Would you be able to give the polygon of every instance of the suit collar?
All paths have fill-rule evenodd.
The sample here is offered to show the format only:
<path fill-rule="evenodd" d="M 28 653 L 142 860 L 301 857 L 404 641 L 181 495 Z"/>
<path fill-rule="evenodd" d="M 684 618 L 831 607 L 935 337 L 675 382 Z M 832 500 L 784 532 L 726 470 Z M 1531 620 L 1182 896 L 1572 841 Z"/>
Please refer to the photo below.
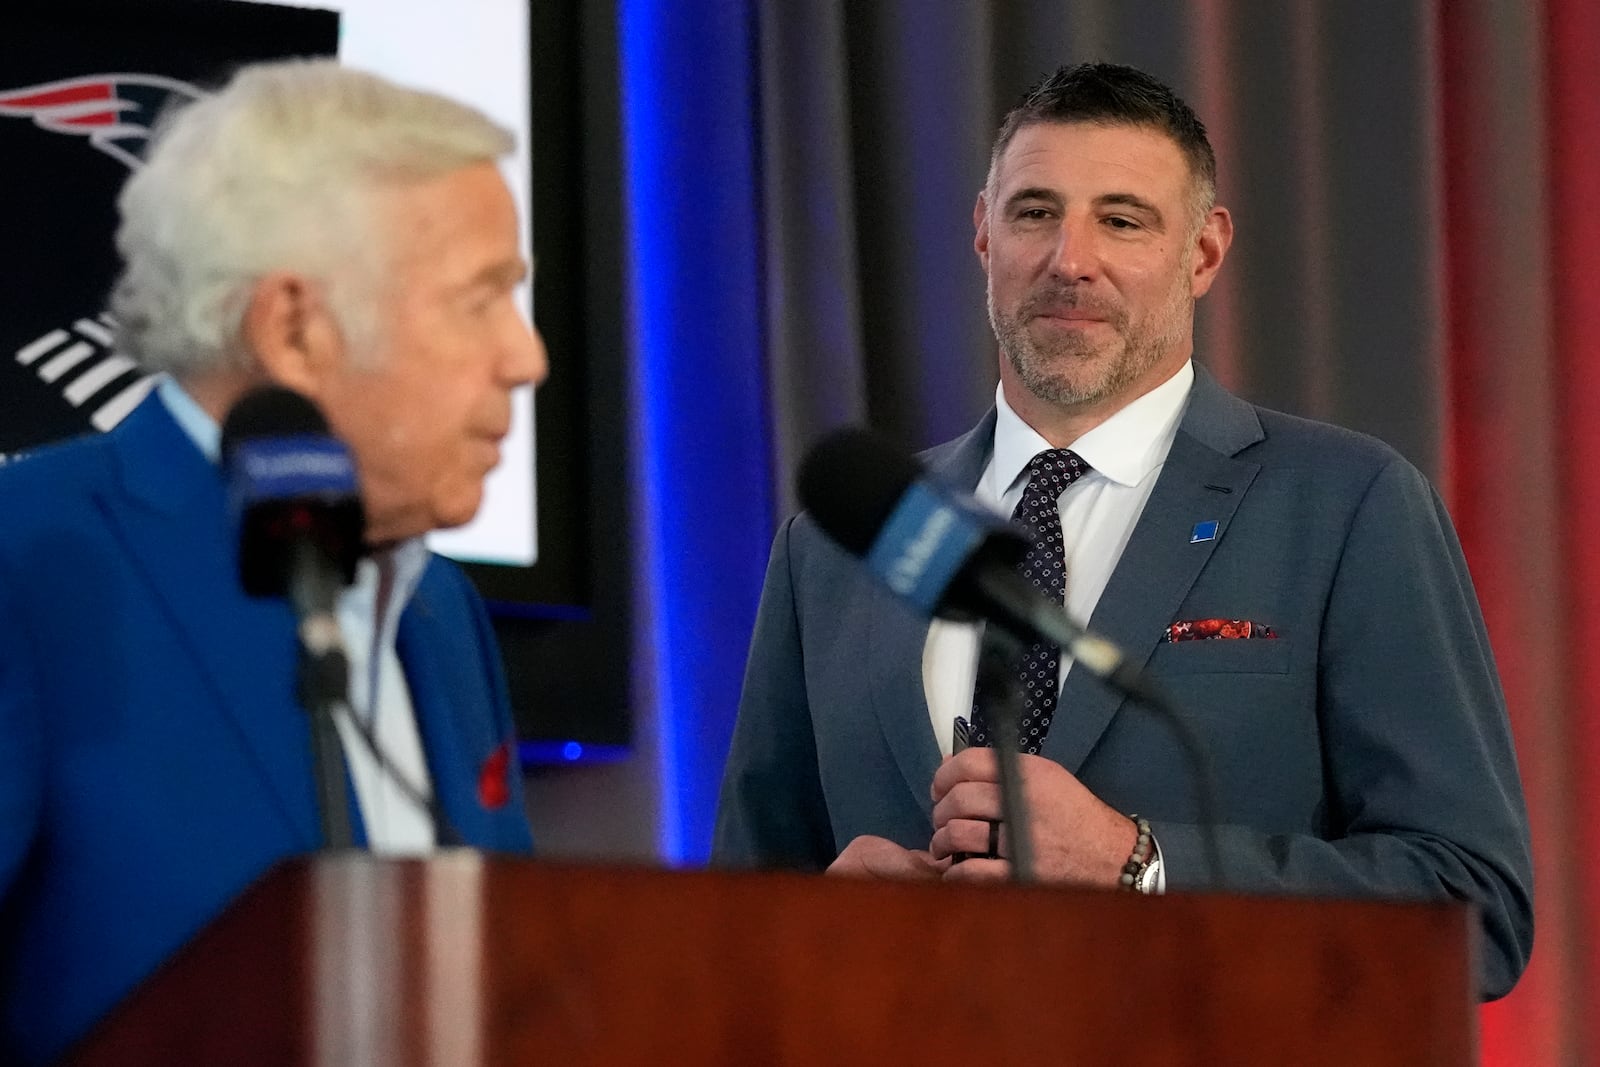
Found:
<path fill-rule="evenodd" d="M 920 458 L 928 468 L 965 493 L 971 493 L 979 481 L 992 453 L 996 420 L 996 411 L 991 407 L 975 427 L 960 437 L 921 453 Z"/>
<path fill-rule="evenodd" d="M 1202 364 L 1195 360 L 1193 381 L 1179 431 L 1192 437 L 1195 442 L 1223 456 L 1232 456 L 1265 438 L 1259 419 L 1253 406 L 1228 392 Z M 926 466 L 966 493 L 971 492 L 980 479 L 993 451 L 996 411 L 992 406 L 976 426 L 958 438 L 927 450 L 918 456 Z"/>
<path fill-rule="evenodd" d="M 179 427 L 209 461 L 215 464 L 219 462 L 221 453 L 221 428 L 217 421 L 197 403 L 191 395 L 174 379 L 169 376 L 162 376 L 155 389 L 168 412 Z"/>
<path fill-rule="evenodd" d="M 1195 378 L 1186 411 L 1179 431 L 1189 434 L 1195 442 L 1225 457 L 1230 457 L 1265 438 L 1255 407 L 1225 390 L 1203 366 L 1195 362 Z"/>
<path fill-rule="evenodd" d="M 152 391 L 121 423 L 105 435 L 115 463 L 122 493 L 147 509 L 173 516 L 202 504 L 223 503 L 223 482 L 217 466 L 209 460 L 173 417 L 157 391 Z"/>
<path fill-rule="evenodd" d="M 1129 402 L 1067 445 L 1101 477 L 1126 487 L 1139 485 L 1163 462 L 1186 406 L 1195 375 L 1192 361 L 1186 361 L 1163 382 Z M 993 461 L 989 466 L 983 496 L 999 502 L 1015 487 L 1019 493 L 1032 458 L 1055 447 L 1008 405 L 1002 387 L 997 386 Z"/>

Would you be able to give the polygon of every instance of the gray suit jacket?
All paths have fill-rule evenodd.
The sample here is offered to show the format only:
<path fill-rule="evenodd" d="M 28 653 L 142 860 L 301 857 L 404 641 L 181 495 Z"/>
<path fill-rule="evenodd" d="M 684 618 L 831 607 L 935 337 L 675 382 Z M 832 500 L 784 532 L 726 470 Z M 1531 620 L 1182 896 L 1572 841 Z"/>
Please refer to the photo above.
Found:
<path fill-rule="evenodd" d="M 1219 787 L 1221 849 L 1227 887 L 1235 891 L 1462 899 L 1482 909 L 1482 992 L 1502 996 L 1524 968 L 1533 938 L 1529 830 L 1501 691 L 1465 562 L 1443 504 L 1422 475 L 1388 447 L 1366 436 L 1254 407 L 1230 395 L 1198 366 L 1192 396 L 1165 466 L 1090 623 L 1131 655 L 1170 693 L 1212 756 Z M 875 834 L 923 849 L 931 837 L 930 781 L 940 760 L 924 697 L 921 667 L 927 625 L 801 514 L 782 527 L 773 549 L 716 820 L 714 861 L 822 869 L 856 835 Z M 1149 817 L 1162 847 L 1169 890 L 1202 887 L 1205 869 L 1190 767 L 1167 727 L 1081 670 L 1070 672 L 1042 754 L 1061 763 L 1109 805 Z M 975 487 L 993 447 L 993 411 L 973 431 L 924 455 L 928 465 L 966 492 Z M 1277 640 L 1161 641 L 1169 623 L 1206 618 L 1247 619 L 1272 627 Z M 1217 538 L 1191 544 L 1192 528 L 1211 519 L 1219 523 Z"/>

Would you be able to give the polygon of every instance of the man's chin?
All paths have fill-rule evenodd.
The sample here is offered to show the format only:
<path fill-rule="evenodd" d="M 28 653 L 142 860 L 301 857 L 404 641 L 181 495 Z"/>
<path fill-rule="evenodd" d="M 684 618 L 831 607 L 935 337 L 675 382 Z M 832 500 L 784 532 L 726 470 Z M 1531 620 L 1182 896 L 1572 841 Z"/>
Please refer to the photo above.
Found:
<path fill-rule="evenodd" d="M 453 501 L 451 505 L 441 509 L 436 518 L 437 522 L 436 529 L 442 530 L 459 528 L 472 522 L 480 511 L 483 497 L 481 492 L 469 500 Z"/>
<path fill-rule="evenodd" d="M 463 496 L 454 499 L 426 501 L 412 507 L 403 514 L 376 515 L 369 509 L 366 543 L 374 547 L 408 540 L 435 532 L 465 526 L 475 518 L 480 508 L 483 497 L 481 491 L 470 497 Z"/>
<path fill-rule="evenodd" d="M 1105 364 L 1106 353 L 1087 354 L 1057 354 L 1047 359 L 1035 358 L 1030 366 L 1016 368 L 1023 386 L 1038 399 L 1059 407 L 1080 407 L 1093 404 L 1105 398 L 1112 390 L 1113 369 Z"/>
<path fill-rule="evenodd" d="M 1041 382 L 1037 387 L 1030 386 L 1029 391 L 1039 399 L 1048 403 L 1055 407 L 1065 409 L 1077 409 L 1091 407 L 1105 399 L 1109 394 L 1109 390 L 1100 385 L 1086 386 L 1079 384 L 1059 381 Z"/>

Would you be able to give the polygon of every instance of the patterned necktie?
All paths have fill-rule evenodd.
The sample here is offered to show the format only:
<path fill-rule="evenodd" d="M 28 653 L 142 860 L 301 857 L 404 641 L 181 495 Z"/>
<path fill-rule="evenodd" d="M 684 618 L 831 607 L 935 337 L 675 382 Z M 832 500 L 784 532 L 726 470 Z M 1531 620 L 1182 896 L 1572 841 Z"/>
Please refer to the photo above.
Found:
<path fill-rule="evenodd" d="M 1070 450 L 1052 450 L 1037 453 L 1028 466 L 1029 479 L 1011 521 L 1032 529 L 1035 539 L 1018 569 L 1044 596 L 1061 605 L 1065 597 L 1065 553 L 1057 500 L 1068 487 L 1093 468 Z M 1060 647 L 1037 641 L 1025 648 L 1021 669 L 1023 704 L 1019 735 L 1021 752 L 1038 755 L 1056 709 L 1060 667 Z M 971 737 L 972 746 L 991 746 L 993 729 L 984 705 L 989 697 L 980 684 L 975 691 Z"/>

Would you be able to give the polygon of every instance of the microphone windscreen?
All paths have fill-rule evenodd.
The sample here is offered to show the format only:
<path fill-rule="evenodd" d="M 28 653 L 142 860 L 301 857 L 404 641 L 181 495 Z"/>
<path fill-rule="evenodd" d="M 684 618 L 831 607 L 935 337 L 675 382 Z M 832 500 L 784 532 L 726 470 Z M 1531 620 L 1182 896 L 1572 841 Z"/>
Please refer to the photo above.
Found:
<path fill-rule="evenodd" d="M 824 532 L 852 554 L 865 556 L 907 489 L 921 478 L 923 471 L 915 461 L 879 435 L 860 428 L 848 428 L 829 435 L 812 448 L 802 462 L 797 481 L 799 499 Z"/>
<path fill-rule="evenodd" d="M 977 604 L 972 581 L 977 569 L 995 565 L 1010 569 L 1027 551 L 1028 540 L 996 512 L 924 471 L 917 462 L 880 437 L 866 430 L 852 429 L 835 432 L 815 446 L 802 463 L 798 481 L 799 498 L 823 532 L 848 552 L 862 559 L 868 571 L 923 613 L 955 618 L 970 618 Z"/>
<path fill-rule="evenodd" d="M 298 435 L 327 435 L 330 431 L 327 421 L 315 404 L 300 393 L 280 386 L 266 386 L 252 390 L 237 401 L 227 414 L 222 427 L 221 444 L 223 456 L 231 456 L 239 441 L 253 438 Z"/>
<path fill-rule="evenodd" d="M 239 562 L 241 585 L 252 596 L 280 596 L 288 589 L 300 545 L 312 545 L 348 585 L 364 548 L 365 517 L 354 460 L 346 446 L 331 433 L 327 420 L 310 400 L 287 388 L 268 386 L 248 392 L 229 410 L 222 429 L 222 458 L 230 505 L 239 527 Z"/>

